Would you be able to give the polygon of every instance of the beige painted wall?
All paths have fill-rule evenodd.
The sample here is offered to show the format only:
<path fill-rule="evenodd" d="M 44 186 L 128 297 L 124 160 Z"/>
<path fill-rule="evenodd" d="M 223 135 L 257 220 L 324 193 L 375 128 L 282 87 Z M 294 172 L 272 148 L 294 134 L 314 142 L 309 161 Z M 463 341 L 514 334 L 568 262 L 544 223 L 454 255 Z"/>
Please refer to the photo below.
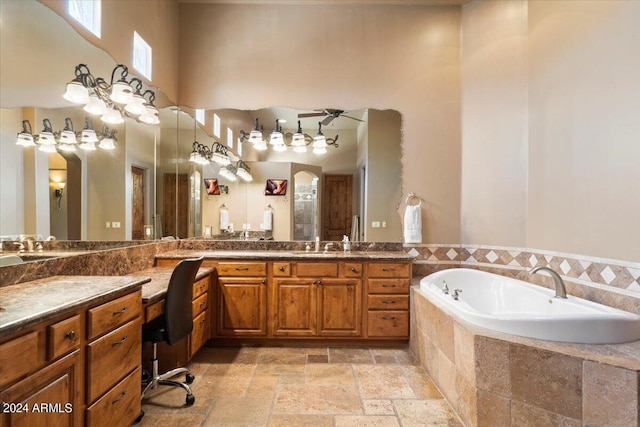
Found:
<path fill-rule="evenodd" d="M 462 244 L 487 244 L 522 247 L 526 246 L 527 160 L 528 125 L 527 84 L 527 0 L 494 1 L 475 1 L 463 6 L 462 23 L 463 40 L 462 49 L 462 208 L 461 224 Z"/>
<path fill-rule="evenodd" d="M 23 148 L 15 144 L 17 131 L 21 129 L 19 125 L 23 117 L 22 108 L 10 109 L 0 108 L 0 169 L 3 173 L 0 182 L 0 236 L 13 236 L 25 233 L 24 202 L 24 195 L 23 191 L 24 185 L 23 166 Z M 35 149 L 31 148 L 27 150 L 33 151 Z"/>
<path fill-rule="evenodd" d="M 38 0 L 43 4 L 49 7 L 61 16 L 85 38 L 95 45 L 107 51 L 117 62 L 127 65 L 132 73 L 150 85 L 159 87 L 168 98 L 175 102 L 177 98 L 178 74 L 178 21 L 176 17 L 178 13 L 178 3 L 173 0 L 102 0 L 102 36 L 98 38 L 86 30 L 67 14 L 67 2 L 63 0 Z M 149 82 L 132 68 L 132 47 L 134 30 L 138 32 L 153 49 L 152 78 Z M 71 69 L 69 76 L 73 76 Z"/>
<path fill-rule="evenodd" d="M 403 117 L 403 184 L 405 192 L 414 191 L 430 203 L 431 211 L 429 218 L 430 242 L 456 242 L 460 241 L 460 8 L 415 6 L 395 7 L 380 5 L 223 5 L 182 3 L 180 7 L 180 104 L 200 108 L 226 108 L 255 109 L 272 106 L 281 106 L 305 109 L 338 107 L 345 109 L 370 108 L 399 110 Z"/>

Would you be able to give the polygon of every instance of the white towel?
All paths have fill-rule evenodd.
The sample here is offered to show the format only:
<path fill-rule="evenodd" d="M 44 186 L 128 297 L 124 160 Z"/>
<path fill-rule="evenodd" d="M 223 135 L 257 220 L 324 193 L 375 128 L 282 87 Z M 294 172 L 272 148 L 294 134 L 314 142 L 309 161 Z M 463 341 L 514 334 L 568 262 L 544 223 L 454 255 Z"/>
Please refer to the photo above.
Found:
<path fill-rule="evenodd" d="M 220 224 L 220 228 L 222 231 L 226 231 L 229 227 L 229 213 L 227 209 L 221 209 L 220 212 L 220 218 L 219 220 Z"/>
<path fill-rule="evenodd" d="M 407 205 L 406 208 L 404 218 L 404 237 L 405 243 L 422 243 L 421 218 L 421 202 L 417 205 Z"/>
<path fill-rule="evenodd" d="M 273 214 L 271 210 L 267 209 L 264 212 L 263 217 L 263 221 L 260 227 L 263 230 L 272 230 L 273 226 Z"/>

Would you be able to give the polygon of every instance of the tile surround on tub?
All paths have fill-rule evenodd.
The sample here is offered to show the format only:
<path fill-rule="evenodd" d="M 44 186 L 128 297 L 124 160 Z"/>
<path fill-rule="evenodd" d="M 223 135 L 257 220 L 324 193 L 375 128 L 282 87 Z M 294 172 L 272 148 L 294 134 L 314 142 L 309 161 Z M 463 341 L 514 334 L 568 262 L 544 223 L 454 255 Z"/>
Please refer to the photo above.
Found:
<path fill-rule="evenodd" d="M 413 268 L 413 277 L 421 277 L 444 269 L 461 267 L 479 269 L 515 278 L 551 288 L 553 283 L 549 277 L 541 275 L 530 275 L 529 270 L 536 266 L 547 266 L 558 272 L 566 283 L 568 294 L 634 313 L 640 314 L 640 263 L 623 261 L 557 252 L 525 248 L 475 245 L 443 244 L 404 244 L 404 250 L 415 257 Z"/>

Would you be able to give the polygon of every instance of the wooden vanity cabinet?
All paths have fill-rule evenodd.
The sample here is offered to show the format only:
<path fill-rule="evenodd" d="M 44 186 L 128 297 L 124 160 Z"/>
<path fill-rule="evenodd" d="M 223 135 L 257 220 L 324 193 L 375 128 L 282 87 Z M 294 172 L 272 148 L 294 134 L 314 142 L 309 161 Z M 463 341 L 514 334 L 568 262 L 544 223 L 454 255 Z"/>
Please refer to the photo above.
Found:
<path fill-rule="evenodd" d="M 217 303 L 215 312 L 217 317 L 216 330 L 218 336 L 235 337 L 239 336 L 252 337 L 263 337 L 267 335 L 267 262 L 218 262 L 217 267 L 218 274 L 216 299 Z"/>
<path fill-rule="evenodd" d="M 270 329 L 273 337 L 356 337 L 361 336 L 362 317 L 361 313 L 362 299 L 362 286 L 359 277 L 362 267 L 360 263 L 316 262 L 287 263 L 288 269 L 280 263 L 274 263 L 274 276 L 272 288 L 270 308 L 271 316 Z M 284 277 L 287 271 L 292 277 Z"/>
<path fill-rule="evenodd" d="M 189 345 L 189 360 L 193 357 L 202 346 L 207 342 L 210 337 L 210 312 L 209 308 L 210 300 L 210 275 L 207 276 L 193 283 L 192 305 L 193 329 L 188 339 Z"/>
<path fill-rule="evenodd" d="M 367 267 L 367 337 L 377 339 L 394 338 L 409 338 L 409 292 L 411 281 L 411 263 L 398 263 L 380 262 L 376 263 L 370 262 Z"/>

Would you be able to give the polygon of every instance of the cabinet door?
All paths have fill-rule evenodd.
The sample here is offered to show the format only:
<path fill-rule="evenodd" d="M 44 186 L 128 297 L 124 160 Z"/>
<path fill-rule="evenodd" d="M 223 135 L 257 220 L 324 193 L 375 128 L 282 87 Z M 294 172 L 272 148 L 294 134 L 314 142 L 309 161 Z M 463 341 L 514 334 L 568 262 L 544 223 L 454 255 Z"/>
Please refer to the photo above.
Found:
<path fill-rule="evenodd" d="M 362 287 L 360 279 L 325 279 L 320 280 L 317 287 L 318 291 L 318 321 L 319 325 L 318 336 L 350 336 L 352 337 L 361 336 L 362 332 L 362 316 L 361 312 L 362 302 Z"/>
<path fill-rule="evenodd" d="M 316 321 L 316 289 L 318 279 L 274 279 L 271 310 L 272 316 L 272 330 L 274 336 L 314 336 L 317 330 Z"/>
<path fill-rule="evenodd" d="M 266 336 L 266 278 L 220 277 L 218 289 L 218 306 L 216 311 L 217 319 L 217 333 L 222 336 Z"/>
<path fill-rule="evenodd" d="M 208 315 L 209 311 L 205 310 L 193 319 L 193 330 L 190 336 L 190 354 L 189 359 L 193 358 L 196 353 L 206 342 L 209 338 L 209 322 Z"/>
<path fill-rule="evenodd" d="M 81 367 L 79 350 L 69 355 L 33 374 L 2 392 L 0 396 L 0 401 L 13 403 L 17 405 L 15 409 L 6 408 L 7 412 L 10 410 L 14 413 L 0 413 L 0 426 L 31 427 L 49 426 L 56 427 L 80 425 L 83 411 L 81 405 Z"/>

